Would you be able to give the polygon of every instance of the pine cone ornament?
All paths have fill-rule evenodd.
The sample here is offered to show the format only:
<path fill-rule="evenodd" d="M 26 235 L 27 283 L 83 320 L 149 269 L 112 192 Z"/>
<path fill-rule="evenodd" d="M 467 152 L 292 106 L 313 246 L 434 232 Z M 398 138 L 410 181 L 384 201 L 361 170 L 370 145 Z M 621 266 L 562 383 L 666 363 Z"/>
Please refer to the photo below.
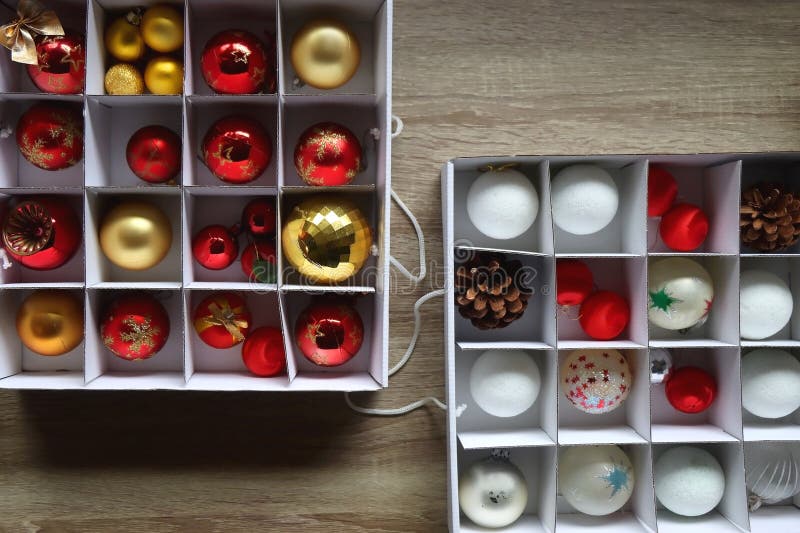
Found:
<path fill-rule="evenodd" d="M 523 264 L 518 260 L 506 261 L 502 254 L 478 254 L 468 262 L 457 267 L 455 276 L 456 304 L 461 315 L 469 319 L 475 327 L 482 330 L 504 328 L 522 316 L 527 307 L 532 291 L 522 283 L 518 274 Z"/>
<path fill-rule="evenodd" d="M 777 183 L 761 183 L 743 192 L 740 210 L 740 236 L 743 243 L 749 247 L 760 252 L 780 252 L 792 246 L 800 240 L 800 199 L 792 193 L 788 191 L 785 185 Z"/>

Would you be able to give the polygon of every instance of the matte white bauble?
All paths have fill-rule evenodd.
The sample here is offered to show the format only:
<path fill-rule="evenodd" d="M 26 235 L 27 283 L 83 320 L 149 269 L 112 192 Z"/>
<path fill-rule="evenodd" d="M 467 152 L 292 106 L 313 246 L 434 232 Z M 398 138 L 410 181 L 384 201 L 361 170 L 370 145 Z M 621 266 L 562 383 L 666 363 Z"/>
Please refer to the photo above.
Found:
<path fill-rule="evenodd" d="M 541 375 L 536 363 L 528 353 L 520 350 L 488 350 L 476 359 L 470 372 L 470 392 L 476 404 L 488 414 L 498 417 L 513 417 L 525 412 L 535 403 L 541 389 Z"/>
<path fill-rule="evenodd" d="M 665 451 L 659 458 L 654 467 L 655 492 L 658 499 L 667 509 L 678 515 L 691 517 L 704 515 L 714 509 L 721 502 L 725 489 L 725 476 L 722 468 L 717 459 L 706 450 L 691 446 L 679 446 Z"/>
<path fill-rule="evenodd" d="M 597 516 L 608 515 L 620 509 L 631 496 L 635 481 L 633 466 L 628 456 L 620 447 L 613 445 L 571 446 L 559 456 L 558 469 L 559 488 L 566 501 L 581 513 Z"/>
<path fill-rule="evenodd" d="M 526 481 L 520 470 L 508 460 L 492 457 L 473 463 L 463 471 L 459 479 L 459 504 L 461 509 L 468 518 L 478 526 L 490 528 L 506 527 L 516 521 L 523 513 L 527 504 L 528 496 Z"/>
<path fill-rule="evenodd" d="M 791 318 L 793 309 L 793 299 L 790 289 L 782 279 L 771 272 L 760 270 L 751 270 L 741 273 L 740 300 L 740 331 L 742 339 L 759 340 L 773 336 L 786 326 Z"/>
<path fill-rule="evenodd" d="M 745 446 L 745 461 L 746 485 L 750 493 L 748 502 L 751 511 L 754 511 L 764 504 L 774 504 L 795 496 L 800 492 L 800 463 L 798 459 L 798 453 L 800 449 L 794 449 L 795 444 L 789 443 L 747 442 Z"/>
<path fill-rule="evenodd" d="M 710 275 L 705 268 L 693 260 L 682 257 L 672 257 L 651 262 L 648 268 L 648 319 L 653 325 L 670 330 L 680 330 L 692 327 L 704 321 L 711 309 L 714 297 L 713 283 Z"/>
<path fill-rule="evenodd" d="M 595 233 L 606 227 L 615 217 L 619 204 L 619 194 L 617 186 L 608 172 L 596 165 L 584 164 L 576 164 L 563 169 L 552 179 L 551 198 L 553 220 L 556 225 L 567 233 L 578 235 L 586 235 Z"/>
<path fill-rule="evenodd" d="M 745 409 L 756 416 L 773 419 L 789 415 L 800 407 L 800 361 L 791 354 L 781 349 L 767 348 L 762 348 L 747 353 L 742 359 L 741 365 L 742 387 L 742 404 Z"/>
<path fill-rule="evenodd" d="M 539 199 L 537 191 L 529 179 L 522 172 L 509 168 L 504 169 L 490 170 L 481 174 L 470 187 L 467 196 L 467 213 L 472 224 L 482 233 L 491 238 L 505 240 L 517 237 L 526 232 L 536 220 L 539 209 Z"/>

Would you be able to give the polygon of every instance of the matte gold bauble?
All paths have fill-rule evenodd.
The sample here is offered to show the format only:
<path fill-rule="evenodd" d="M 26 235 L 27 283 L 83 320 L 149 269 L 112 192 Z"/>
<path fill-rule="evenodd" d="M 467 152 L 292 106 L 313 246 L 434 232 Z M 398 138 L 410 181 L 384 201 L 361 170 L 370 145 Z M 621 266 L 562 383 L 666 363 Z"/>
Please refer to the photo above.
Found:
<path fill-rule="evenodd" d="M 16 328 L 21 341 L 32 352 L 45 356 L 57 356 L 70 352 L 82 342 L 84 333 L 84 321 L 83 306 L 78 298 L 68 290 L 37 290 L 29 295 L 22 303 L 17 313 Z"/>
<path fill-rule="evenodd" d="M 291 46 L 291 62 L 298 77 L 307 84 L 319 89 L 334 89 L 347 83 L 357 71 L 360 60 L 360 46 L 354 33 L 345 25 L 338 21 L 329 19 L 319 19 L 308 22 L 295 34 Z"/>
<path fill-rule="evenodd" d="M 157 5 L 147 9 L 144 13 L 141 23 L 141 34 L 146 44 L 155 51 L 163 53 L 172 52 L 182 47 L 184 38 L 183 18 L 179 11 L 168 5 Z"/>
<path fill-rule="evenodd" d="M 124 202 L 116 206 L 107 213 L 101 224 L 99 233 L 101 249 L 110 261 L 121 268 L 138 271 L 152 268 L 165 258 L 172 244 L 172 228 L 169 220 L 162 210 L 154 205 L 143 201 L 133 200 Z"/>
<path fill-rule="evenodd" d="M 133 13 L 116 19 L 107 27 L 104 38 L 106 50 L 115 58 L 120 61 L 131 62 L 138 60 L 143 56 L 146 50 L 144 40 L 141 35 L 139 26 L 129 20 L 135 20 Z"/>
<path fill-rule="evenodd" d="M 146 87 L 151 93 L 160 95 L 181 94 L 184 74 L 182 62 L 171 57 L 167 56 L 159 56 L 150 60 L 145 69 L 144 78 Z"/>
<path fill-rule="evenodd" d="M 104 83 L 106 93 L 112 95 L 135 95 L 142 94 L 144 90 L 144 82 L 142 76 L 134 66 L 129 64 L 122 63 L 112 66 L 106 73 Z"/>
<path fill-rule="evenodd" d="M 312 282 L 323 283 L 335 283 L 343 281 L 354 275 L 364 264 L 369 256 L 372 243 L 372 234 L 368 221 L 362 212 L 354 203 L 339 196 L 321 195 L 306 199 L 292 209 L 282 230 L 283 255 L 298 272 Z"/>

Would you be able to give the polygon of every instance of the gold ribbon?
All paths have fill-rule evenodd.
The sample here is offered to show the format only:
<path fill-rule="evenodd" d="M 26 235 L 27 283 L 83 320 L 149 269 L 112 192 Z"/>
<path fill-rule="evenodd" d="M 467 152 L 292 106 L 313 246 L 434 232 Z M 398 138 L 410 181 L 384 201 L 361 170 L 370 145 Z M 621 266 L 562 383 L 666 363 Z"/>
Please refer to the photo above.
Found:
<path fill-rule="evenodd" d="M 211 327 L 218 326 L 224 327 L 232 336 L 237 343 L 245 340 L 241 330 L 249 327 L 248 321 L 237 317 L 244 309 L 241 307 L 233 308 L 226 302 L 222 302 L 221 307 L 217 302 L 213 302 L 207 306 L 212 315 L 201 317 L 195 320 L 195 326 L 198 332 L 202 332 Z"/>
<path fill-rule="evenodd" d="M 37 0 L 19 0 L 17 7 L 18 19 L 0 27 L 0 43 L 11 51 L 11 61 L 27 64 L 38 65 L 38 59 L 34 35 L 64 35 L 64 30 L 55 12 L 47 9 Z"/>

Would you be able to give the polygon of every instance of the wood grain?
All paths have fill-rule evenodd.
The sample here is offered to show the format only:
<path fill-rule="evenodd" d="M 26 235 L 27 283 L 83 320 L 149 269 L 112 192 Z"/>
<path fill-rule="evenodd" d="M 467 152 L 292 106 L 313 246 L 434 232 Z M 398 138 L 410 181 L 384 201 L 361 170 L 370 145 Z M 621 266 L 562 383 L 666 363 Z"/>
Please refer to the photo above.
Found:
<path fill-rule="evenodd" d="M 502 2 L 395 0 L 394 110 L 405 122 L 405 132 L 393 144 L 394 189 L 409 203 L 425 229 L 432 278 L 415 289 L 401 279 L 391 305 L 391 353 L 396 360 L 410 337 L 413 300 L 442 282 L 439 169 L 448 157 L 494 154 L 554 154 L 796 150 L 800 148 L 800 15 L 795 1 L 709 0 L 701 1 L 555 1 L 506 0 Z M 149 392 L 1 392 L 0 397 L 0 531 L 175 531 L 430 532 L 446 530 L 444 420 L 443 413 L 427 409 L 396 419 L 363 418 L 348 411 L 339 395 Z M 395 406 L 429 394 L 443 397 L 442 320 L 439 300 L 426 305 L 423 333 L 415 357 L 383 393 L 357 395 L 357 401 L 372 406 Z M 394 210 L 392 252 L 406 265 L 416 264 L 416 242 L 409 223 Z"/>

